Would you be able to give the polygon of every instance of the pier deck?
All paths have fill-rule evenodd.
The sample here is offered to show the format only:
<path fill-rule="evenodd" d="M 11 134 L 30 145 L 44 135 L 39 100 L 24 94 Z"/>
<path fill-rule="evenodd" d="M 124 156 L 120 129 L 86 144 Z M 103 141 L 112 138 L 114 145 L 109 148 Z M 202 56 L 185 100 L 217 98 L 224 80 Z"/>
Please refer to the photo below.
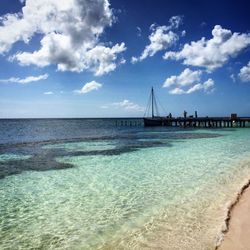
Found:
<path fill-rule="evenodd" d="M 229 117 L 196 117 L 198 118 L 192 117 L 185 117 L 187 118 L 181 117 L 176 118 L 160 117 L 155 117 L 151 118 L 144 118 L 144 126 L 162 126 L 183 127 L 205 127 L 209 128 L 213 127 L 217 128 L 234 127 L 249 127 L 250 125 L 250 117 L 233 117 L 235 118 Z"/>

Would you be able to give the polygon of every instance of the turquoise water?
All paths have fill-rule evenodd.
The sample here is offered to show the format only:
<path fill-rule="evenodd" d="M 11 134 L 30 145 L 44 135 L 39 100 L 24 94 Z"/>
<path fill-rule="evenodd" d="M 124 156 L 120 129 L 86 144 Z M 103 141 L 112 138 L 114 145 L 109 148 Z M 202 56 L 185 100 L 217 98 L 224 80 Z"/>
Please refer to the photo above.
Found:
<path fill-rule="evenodd" d="M 0 249 L 213 249 L 225 215 L 225 204 L 231 200 L 245 178 L 250 177 L 250 129 L 198 130 L 151 130 L 139 129 L 126 136 L 91 140 L 82 139 L 60 142 L 51 141 L 37 145 L 11 146 L 12 154 L 4 152 L 0 156 L 0 166 L 10 167 L 17 166 L 19 161 L 25 167 L 35 164 L 40 167 L 20 169 L 16 172 L 5 170 L 4 176 L 0 181 Z M 52 162 L 53 167 L 47 168 L 48 162 Z"/>
<path fill-rule="evenodd" d="M 12 160 L 20 160 L 25 159 L 23 160 L 28 159 L 32 156 L 27 155 L 23 155 L 9 154 L 0 154 L 0 162 L 4 162 Z"/>

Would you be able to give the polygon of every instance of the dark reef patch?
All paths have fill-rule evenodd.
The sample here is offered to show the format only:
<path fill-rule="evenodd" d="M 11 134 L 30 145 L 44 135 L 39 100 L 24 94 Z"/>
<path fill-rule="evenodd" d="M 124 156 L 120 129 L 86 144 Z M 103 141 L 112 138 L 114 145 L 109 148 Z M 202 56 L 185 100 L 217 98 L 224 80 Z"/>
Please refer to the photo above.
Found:
<path fill-rule="evenodd" d="M 193 133 L 191 131 L 180 133 L 175 131 L 170 132 L 145 130 L 135 133 L 122 134 L 119 136 L 106 136 L 81 139 L 83 138 L 68 139 L 52 140 L 33 142 L 16 143 L 0 144 L 0 154 L 14 154 L 22 156 L 25 155 L 31 155 L 31 157 L 27 159 L 19 159 L 8 160 L 0 162 L 0 179 L 10 175 L 19 174 L 25 171 L 39 171 L 58 170 L 75 167 L 74 165 L 66 163 L 58 162 L 56 158 L 61 157 L 101 155 L 118 155 L 135 151 L 145 148 L 162 147 L 172 147 L 173 140 L 179 141 L 182 140 L 206 138 L 215 138 L 221 136 L 221 135 L 214 133 Z M 82 142 L 102 142 L 107 140 L 107 145 L 111 145 L 113 147 L 109 149 L 94 149 L 88 150 L 79 148 L 76 150 L 68 150 L 63 147 L 60 147 L 60 144 Z M 46 148 L 47 145 L 55 145 L 58 147 Z"/>

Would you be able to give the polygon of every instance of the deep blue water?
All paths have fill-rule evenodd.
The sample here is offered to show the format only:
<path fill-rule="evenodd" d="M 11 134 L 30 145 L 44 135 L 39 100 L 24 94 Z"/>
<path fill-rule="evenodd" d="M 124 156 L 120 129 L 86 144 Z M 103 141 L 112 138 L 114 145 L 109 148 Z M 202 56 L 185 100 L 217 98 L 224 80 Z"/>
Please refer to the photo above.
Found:
<path fill-rule="evenodd" d="M 8 119 L 4 119 L 0 120 L 0 144 L 8 143 L 21 142 L 41 141 L 50 140 L 58 140 L 83 138 L 92 138 L 108 136 L 113 136 L 128 132 L 135 131 L 141 128 L 143 124 L 143 119 L 102 119 L 97 119 Z M 128 124 L 125 127 L 125 122 Z"/>

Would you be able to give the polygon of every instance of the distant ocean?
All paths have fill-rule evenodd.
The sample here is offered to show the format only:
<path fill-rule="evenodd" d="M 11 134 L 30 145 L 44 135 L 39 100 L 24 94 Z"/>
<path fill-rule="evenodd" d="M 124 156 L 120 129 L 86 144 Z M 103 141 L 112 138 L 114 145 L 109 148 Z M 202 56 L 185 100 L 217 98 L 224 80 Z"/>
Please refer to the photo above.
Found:
<path fill-rule="evenodd" d="M 19 119 L 0 120 L 0 249 L 130 249 L 193 249 L 213 249 L 224 220 L 226 203 L 232 199 L 246 177 L 250 176 L 250 128 L 234 129 L 189 129 L 161 127 L 157 128 L 143 128 L 141 119 Z"/>

